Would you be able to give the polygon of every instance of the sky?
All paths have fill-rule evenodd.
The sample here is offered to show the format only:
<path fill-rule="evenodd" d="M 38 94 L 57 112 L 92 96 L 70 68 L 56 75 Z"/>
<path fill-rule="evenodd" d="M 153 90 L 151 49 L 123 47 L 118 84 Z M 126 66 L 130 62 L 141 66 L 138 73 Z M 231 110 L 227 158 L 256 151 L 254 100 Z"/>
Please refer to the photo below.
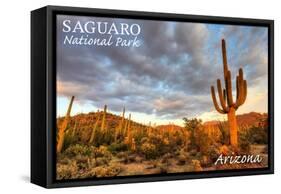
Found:
<path fill-rule="evenodd" d="M 267 112 L 267 102 L 268 45 L 268 32 L 266 27 L 224 25 L 214 24 L 160 21 L 104 18 L 77 16 L 67 16 L 59 15 L 57 19 L 57 116 L 65 115 L 70 98 L 73 94 L 75 98 L 71 115 L 81 113 L 94 112 L 102 109 L 105 103 L 111 113 L 120 114 L 123 108 L 126 107 L 126 115 L 131 112 L 133 120 L 142 123 L 150 123 L 163 124 L 174 123 L 182 126 L 182 117 L 192 118 L 196 117 L 206 121 L 226 118 L 226 116 L 217 112 L 213 105 L 210 92 L 210 85 L 216 86 L 216 79 L 223 79 L 223 70 L 221 52 L 221 39 L 225 38 L 227 46 L 228 64 L 232 74 L 233 94 L 235 96 L 235 78 L 238 73 L 238 69 L 242 67 L 244 71 L 244 77 L 247 81 L 248 87 L 248 94 L 245 104 L 238 108 L 237 115 L 253 111 L 258 112 Z M 140 42 L 140 47 L 130 47 L 70 45 L 62 44 L 66 33 L 62 31 L 62 22 L 67 19 L 73 24 L 79 20 L 82 24 L 91 20 L 118 24 L 122 23 L 137 24 L 141 27 L 140 33 L 137 37 Z M 109 35 L 94 34 L 93 37 L 108 39 Z M 132 35 L 121 37 L 127 39 L 134 39 Z M 113 35 L 114 39 L 120 35 Z"/>

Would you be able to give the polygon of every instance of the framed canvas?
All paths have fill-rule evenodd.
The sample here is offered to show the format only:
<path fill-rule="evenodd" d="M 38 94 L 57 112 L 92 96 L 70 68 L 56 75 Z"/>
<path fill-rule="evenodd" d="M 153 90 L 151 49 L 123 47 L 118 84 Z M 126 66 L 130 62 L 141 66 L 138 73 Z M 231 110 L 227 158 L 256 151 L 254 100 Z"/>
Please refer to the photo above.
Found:
<path fill-rule="evenodd" d="M 48 188 L 90 185 L 172 180 L 266 174 L 273 174 L 273 75 L 273 20 L 267 20 L 174 14 L 48 6 L 31 12 L 31 182 Z"/>

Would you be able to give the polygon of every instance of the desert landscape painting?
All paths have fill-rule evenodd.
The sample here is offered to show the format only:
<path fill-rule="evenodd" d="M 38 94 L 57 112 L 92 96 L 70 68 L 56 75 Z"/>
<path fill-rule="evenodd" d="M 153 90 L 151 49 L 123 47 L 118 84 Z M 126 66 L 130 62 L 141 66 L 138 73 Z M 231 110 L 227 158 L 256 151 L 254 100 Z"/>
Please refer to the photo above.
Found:
<path fill-rule="evenodd" d="M 92 178 L 182 173 L 195 173 L 207 171 L 264 168 L 268 166 L 268 33 L 265 27 L 162 21 L 105 18 L 61 15 L 57 17 L 57 118 L 56 138 L 56 180 Z M 91 37 L 95 38 L 95 44 L 66 44 L 66 33 L 70 33 L 72 39 L 79 33 L 88 43 Z M 99 35 L 96 26 L 97 22 L 100 26 Z M 119 42 L 114 43 L 114 37 Z"/>

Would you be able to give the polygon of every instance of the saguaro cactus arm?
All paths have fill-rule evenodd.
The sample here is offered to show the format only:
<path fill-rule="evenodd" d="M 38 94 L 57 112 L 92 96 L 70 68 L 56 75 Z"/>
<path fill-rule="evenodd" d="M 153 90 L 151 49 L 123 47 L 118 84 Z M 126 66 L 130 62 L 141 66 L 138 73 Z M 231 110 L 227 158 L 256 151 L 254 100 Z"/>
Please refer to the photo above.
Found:
<path fill-rule="evenodd" d="M 227 98 L 228 106 L 232 106 L 233 104 L 232 88 L 231 77 L 231 73 L 232 72 L 228 71 L 225 79 L 226 94 Z"/>
<path fill-rule="evenodd" d="M 224 77 L 225 78 L 227 74 L 228 71 L 227 58 L 226 50 L 225 41 L 226 40 L 222 39 L 222 51 L 223 63 Z"/>
<path fill-rule="evenodd" d="M 229 110 L 229 109 L 226 104 L 225 97 L 222 91 L 222 88 L 220 79 L 217 80 L 217 85 L 219 97 L 222 108 L 224 111 L 224 112 L 228 112 Z"/>
<path fill-rule="evenodd" d="M 237 108 L 242 105 L 245 102 L 247 94 L 247 84 L 246 80 L 243 79 L 243 70 L 241 67 L 239 70 L 239 73 L 237 77 L 236 76 L 237 92 L 236 103 L 234 105 L 235 109 L 239 109 Z"/>
<path fill-rule="evenodd" d="M 215 107 L 218 112 L 223 114 L 226 113 L 225 110 L 221 109 L 219 106 L 217 102 L 216 97 L 214 86 L 211 86 L 211 91 L 213 103 Z"/>

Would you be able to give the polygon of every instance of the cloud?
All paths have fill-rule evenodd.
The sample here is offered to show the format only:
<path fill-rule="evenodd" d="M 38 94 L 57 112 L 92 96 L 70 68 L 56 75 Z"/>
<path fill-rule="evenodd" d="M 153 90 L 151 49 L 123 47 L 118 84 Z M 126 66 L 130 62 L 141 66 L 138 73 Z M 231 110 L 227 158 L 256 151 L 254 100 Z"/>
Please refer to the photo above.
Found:
<path fill-rule="evenodd" d="M 210 85 L 214 84 L 217 78 L 222 78 L 221 51 L 218 43 L 224 36 L 227 40 L 230 68 L 233 72 L 233 77 L 242 63 L 246 76 L 251 86 L 255 82 L 259 84 L 266 81 L 267 65 L 266 33 L 264 28 L 229 26 L 217 27 L 217 32 L 210 28 L 210 24 L 173 22 L 165 22 L 157 21 L 83 17 L 71 16 L 58 16 L 58 26 L 61 26 L 63 19 L 67 18 L 74 22 L 78 20 L 85 21 L 92 19 L 100 21 L 115 22 L 138 23 L 142 30 L 138 38 L 141 40 L 141 47 L 136 48 L 82 46 L 67 46 L 62 44 L 63 34 L 58 27 L 57 63 L 58 81 L 58 95 L 63 96 L 76 95 L 78 100 L 90 102 L 96 107 L 101 107 L 106 103 L 112 111 L 119 112 L 124 105 L 128 111 L 152 114 L 164 119 L 177 119 L 185 116 L 192 117 L 214 109 L 212 103 L 210 95 Z M 95 35 L 98 39 L 102 37 Z"/>

